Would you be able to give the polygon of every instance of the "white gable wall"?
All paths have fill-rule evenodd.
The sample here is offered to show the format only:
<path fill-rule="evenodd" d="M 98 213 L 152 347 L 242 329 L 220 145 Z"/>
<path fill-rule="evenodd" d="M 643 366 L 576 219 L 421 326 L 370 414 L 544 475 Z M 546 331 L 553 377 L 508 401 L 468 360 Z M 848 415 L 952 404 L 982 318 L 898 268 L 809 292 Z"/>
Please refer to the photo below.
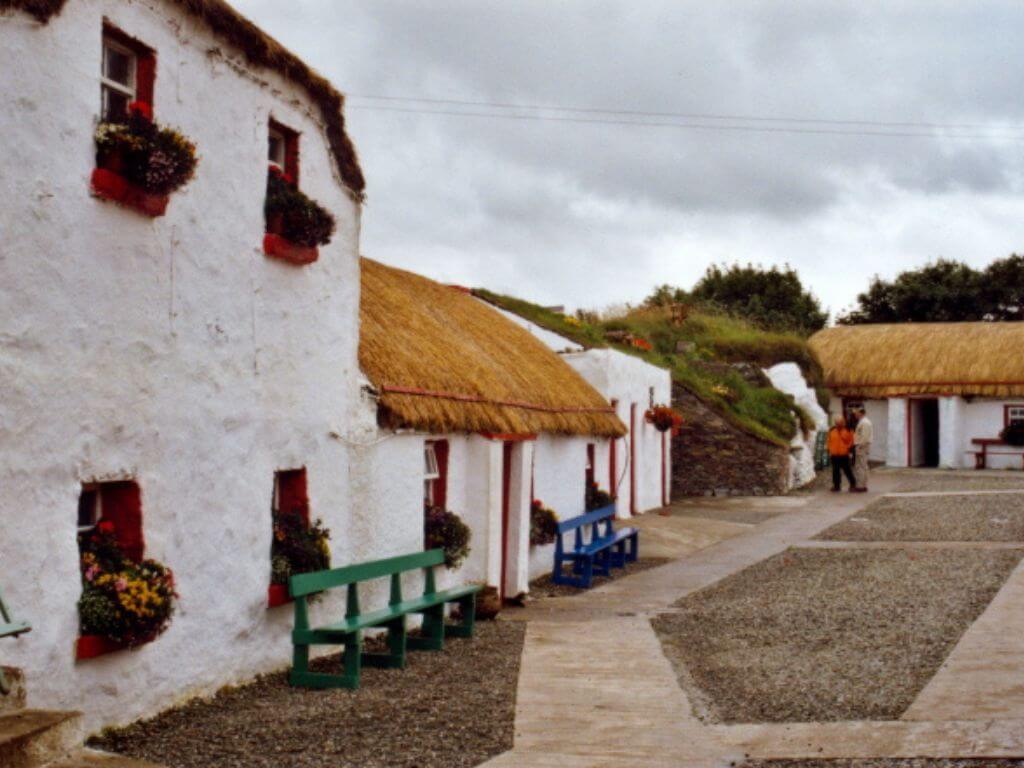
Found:
<path fill-rule="evenodd" d="M 358 511 L 350 505 L 348 447 L 329 433 L 344 433 L 357 403 L 358 260 L 359 208 L 339 181 L 314 107 L 303 92 L 272 73 L 239 74 L 227 45 L 169 3 L 152 0 L 73 0 L 44 27 L 22 13 L 0 13 L 1 123 L 5 136 L 0 274 L 0 377 L 5 387 L 0 409 L 0 518 L 6 522 L 0 542 L 0 587 L 16 615 L 33 623 L 33 633 L 2 646 L 3 661 L 26 669 L 31 706 L 84 709 L 86 728 L 127 722 L 179 701 L 287 664 L 290 654 L 291 611 L 266 608 L 274 471 L 306 466 L 312 511 L 334 531 L 335 562 L 404 546 L 364 531 L 374 545 L 356 544 Z M 141 485 L 147 554 L 174 569 L 181 599 L 167 633 L 137 650 L 74 663 L 79 581 L 75 507 L 83 481 L 132 478 Z M 199 146 L 197 178 L 172 196 L 166 217 L 154 220 L 89 196 L 89 179 L 94 166 L 93 132 L 98 117 L 101 34 L 104 18 L 157 50 L 155 119 L 180 129 Z M 314 265 L 298 268 L 267 259 L 261 252 L 269 116 L 302 132 L 302 188 L 336 214 L 339 230 Z M 337 611 L 332 598 L 317 605 L 317 616 Z"/>

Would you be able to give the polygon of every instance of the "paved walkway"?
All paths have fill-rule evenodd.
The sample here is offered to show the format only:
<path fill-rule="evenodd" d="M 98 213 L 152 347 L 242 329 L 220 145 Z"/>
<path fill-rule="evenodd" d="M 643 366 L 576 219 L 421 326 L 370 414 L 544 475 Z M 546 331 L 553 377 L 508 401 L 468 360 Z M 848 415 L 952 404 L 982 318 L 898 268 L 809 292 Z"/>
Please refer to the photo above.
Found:
<path fill-rule="evenodd" d="M 584 595 L 539 601 L 503 617 L 529 621 L 518 689 L 514 749 L 484 764 L 488 766 L 724 766 L 745 758 L 793 758 L 915 756 L 974 757 L 1024 756 L 1024 565 L 1018 568 L 982 617 L 963 638 L 930 685 L 925 688 L 903 721 L 710 726 L 699 723 L 650 625 L 649 617 L 668 610 L 682 597 L 792 546 L 803 546 L 824 529 L 849 516 L 897 485 L 899 474 L 876 473 L 871 494 L 825 494 L 746 500 L 748 510 L 736 499 L 691 501 L 668 508 L 669 515 L 643 517 L 642 553 L 646 540 L 671 549 L 674 544 L 689 554 L 673 562 L 615 581 Z M 695 551 L 696 539 L 685 532 L 694 524 L 705 539 L 721 538 Z M 758 526 L 743 520 L 764 519 Z M 993 691 L 1003 703 L 991 702 Z M 996 664 L 985 661 L 994 653 Z M 709 520 L 725 526 L 705 525 Z"/>

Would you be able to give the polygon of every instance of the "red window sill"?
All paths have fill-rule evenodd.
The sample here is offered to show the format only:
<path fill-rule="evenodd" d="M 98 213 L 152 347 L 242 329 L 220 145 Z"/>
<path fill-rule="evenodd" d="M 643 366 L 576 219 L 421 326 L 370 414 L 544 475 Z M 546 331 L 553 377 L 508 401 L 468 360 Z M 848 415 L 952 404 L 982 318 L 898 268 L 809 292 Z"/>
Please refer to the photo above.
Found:
<path fill-rule="evenodd" d="M 267 232 L 264 237 L 263 249 L 266 255 L 297 265 L 304 265 L 312 263 L 318 260 L 319 254 L 317 248 L 297 245 L 287 240 L 282 236 Z"/>
<path fill-rule="evenodd" d="M 169 200 L 168 196 L 149 193 L 130 183 L 125 178 L 114 172 L 103 168 L 95 168 L 92 174 L 91 181 L 92 193 L 98 198 L 115 202 L 135 210 L 152 218 L 164 216 Z"/>
<path fill-rule="evenodd" d="M 111 640 L 105 636 L 91 635 L 81 635 L 76 642 L 76 660 L 86 660 L 128 649 L 128 645 Z M 152 640 L 145 640 L 146 644 Z"/>
<path fill-rule="evenodd" d="M 283 584 L 271 584 L 268 589 L 268 608 L 272 608 L 294 602 L 289 594 L 288 586 Z"/>

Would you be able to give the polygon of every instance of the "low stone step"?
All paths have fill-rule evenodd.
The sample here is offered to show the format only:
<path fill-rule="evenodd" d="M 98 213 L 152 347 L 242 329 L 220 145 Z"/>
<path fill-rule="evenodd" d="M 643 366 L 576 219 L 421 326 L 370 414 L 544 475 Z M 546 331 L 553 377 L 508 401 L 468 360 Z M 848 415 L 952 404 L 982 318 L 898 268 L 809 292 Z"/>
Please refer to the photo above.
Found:
<path fill-rule="evenodd" d="M 83 749 L 80 753 L 75 756 L 47 765 L 46 768 L 163 768 L 165 767 L 151 762 L 94 750 Z"/>
<path fill-rule="evenodd" d="M 68 754 L 75 745 L 78 736 L 75 725 L 80 714 L 76 712 L 23 709 L 0 715 L 0 766 L 7 768 L 27 768 L 40 765 Z"/>

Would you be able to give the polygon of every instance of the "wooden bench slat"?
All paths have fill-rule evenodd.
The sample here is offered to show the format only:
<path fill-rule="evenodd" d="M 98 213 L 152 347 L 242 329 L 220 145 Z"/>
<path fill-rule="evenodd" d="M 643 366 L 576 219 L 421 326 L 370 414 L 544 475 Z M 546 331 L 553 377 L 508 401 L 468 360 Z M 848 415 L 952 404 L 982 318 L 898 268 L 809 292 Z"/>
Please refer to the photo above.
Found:
<path fill-rule="evenodd" d="M 444 552 L 440 549 L 432 550 L 347 566 L 330 570 L 296 575 L 291 577 L 289 582 L 290 594 L 294 597 L 311 594 L 332 588 L 412 570 L 438 566 L 444 562 Z"/>
<path fill-rule="evenodd" d="M 14 637 L 31 631 L 31 625 L 26 622 L 13 622 L 15 623 L 0 624 L 0 637 Z"/>
<path fill-rule="evenodd" d="M 478 585 L 468 585 L 464 587 L 447 590 L 401 602 L 376 611 L 351 617 L 338 622 L 313 628 L 309 632 L 318 633 L 331 633 L 348 634 L 364 629 L 381 626 L 410 613 L 415 613 L 466 597 L 483 589 Z"/>

